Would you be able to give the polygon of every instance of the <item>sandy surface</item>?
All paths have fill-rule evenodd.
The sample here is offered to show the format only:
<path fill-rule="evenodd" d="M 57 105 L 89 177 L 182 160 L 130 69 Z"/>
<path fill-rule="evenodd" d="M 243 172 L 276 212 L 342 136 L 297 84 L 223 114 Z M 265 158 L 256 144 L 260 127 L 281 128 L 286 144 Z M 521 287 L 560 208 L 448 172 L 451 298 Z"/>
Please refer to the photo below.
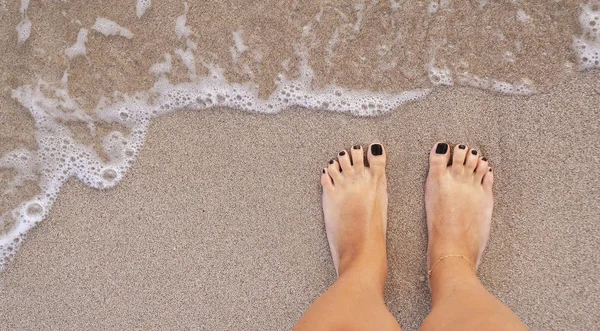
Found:
<path fill-rule="evenodd" d="M 278 73 L 293 78 L 300 74 L 299 48 L 314 71 L 316 85 L 335 84 L 353 89 L 391 92 L 434 87 L 426 69 L 433 61 L 456 77 L 464 74 L 516 83 L 531 81 L 538 93 L 529 97 L 500 95 L 472 88 L 438 87 L 426 98 L 379 117 L 363 118 L 321 110 L 292 109 L 270 116 L 225 109 L 180 112 L 154 120 L 135 165 L 116 188 L 98 192 L 72 179 L 64 186 L 48 218 L 33 230 L 0 279 L 0 330 L 150 329 L 287 330 L 335 278 L 323 224 L 319 178 L 322 167 L 343 148 L 381 142 L 387 147 L 390 203 L 388 233 L 389 277 L 386 290 L 387 305 L 405 330 L 417 330 L 429 310 L 425 254 L 427 238 L 423 195 L 429 149 L 437 141 L 468 144 L 483 152 L 495 169 L 495 210 L 490 243 L 479 272 L 484 285 L 512 309 L 534 330 L 595 330 L 600 323 L 599 186 L 600 85 L 598 71 L 578 72 L 571 40 L 582 33 L 577 21 L 580 1 L 527 2 L 457 1 L 430 14 L 427 1 L 347 1 L 336 2 L 282 1 L 220 1 L 191 3 L 187 18 L 199 77 L 209 72 L 201 63 L 219 65 L 230 82 L 255 82 L 263 98 L 273 91 Z M 68 71 L 70 94 L 90 115 L 102 96 L 148 90 L 156 80 L 147 70 L 167 52 L 173 55 L 172 83 L 188 81 L 188 71 L 173 50 L 186 47 L 186 41 L 175 36 L 175 20 L 185 11 L 181 1 L 155 1 L 141 20 L 135 17 L 134 1 L 32 1 L 26 13 L 33 23 L 30 40 L 18 47 L 15 28 L 21 19 L 19 1 L 0 1 L 0 156 L 16 148 L 37 149 L 33 118 L 11 95 L 12 90 L 41 79 L 54 84 Z M 107 37 L 90 30 L 86 55 L 67 60 L 63 51 L 74 43 L 81 28 L 90 28 L 98 16 L 105 16 L 131 30 L 135 38 Z M 64 122 L 76 140 L 99 150 L 102 138 L 117 127 L 97 122 L 97 136 L 92 137 L 82 122 Z M 37 184 L 29 181 L 15 196 L 0 195 L 0 214 L 39 192 Z M 241 30 L 247 50 L 232 61 L 233 33 Z M 0 169 L 0 192 L 16 172 Z M 519 21 L 519 10 L 530 18 Z"/>
<path fill-rule="evenodd" d="M 97 192 L 72 181 L 65 187 L 49 218 L 33 230 L 8 270 L 0 275 L 0 328 L 5 329 L 128 329 L 287 330 L 310 303 L 334 281 L 335 274 L 329 255 L 323 224 L 318 177 L 321 166 L 341 149 L 357 143 L 382 142 L 387 146 L 390 202 L 388 245 L 389 275 L 386 292 L 387 304 L 405 330 L 416 330 L 428 312 L 429 296 L 425 280 L 426 231 L 423 194 L 428 150 L 435 141 L 462 142 L 478 148 L 489 158 L 496 172 L 494 219 L 490 244 L 479 273 L 485 285 L 534 330 L 593 330 L 600 322 L 598 315 L 598 177 L 598 107 L 600 99 L 596 75 L 587 73 L 561 83 L 546 94 L 529 97 L 506 97 L 476 90 L 452 88 L 438 90 L 426 100 L 381 117 L 366 119 L 319 111 L 292 109 L 273 117 L 226 110 L 181 113 L 159 119 L 152 125 L 146 145 L 132 170 L 116 189 Z"/>

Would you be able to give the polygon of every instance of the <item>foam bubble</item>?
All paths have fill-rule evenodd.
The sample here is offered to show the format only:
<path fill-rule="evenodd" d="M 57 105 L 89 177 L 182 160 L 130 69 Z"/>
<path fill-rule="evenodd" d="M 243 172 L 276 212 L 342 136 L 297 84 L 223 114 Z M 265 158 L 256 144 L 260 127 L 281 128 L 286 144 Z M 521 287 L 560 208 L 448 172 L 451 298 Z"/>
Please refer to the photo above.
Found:
<path fill-rule="evenodd" d="M 151 0 L 136 0 L 136 14 L 138 18 L 141 18 L 149 7 L 151 6 Z"/>
<path fill-rule="evenodd" d="M 40 203 L 36 202 L 32 202 L 27 206 L 26 211 L 26 215 L 30 217 L 40 217 L 44 214 L 44 209 Z"/>
<path fill-rule="evenodd" d="M 532 19 L 531 18 L 522 8 L 518 9 L 516 14 L 517 20 L 523 23 L 530 23 Z"/>
<path fill-rule="evenodd" d="M 189 8 L 187 2 L 184 2 L 184 14 L 176 18 L 176 27 L 175 29 L 178 39 L 187 38 L 191 35 L 191 27 L 190 27 L 186 24 L 187 22 L 187 15 Z"/>
<path fill-rule="evenodd" d="M 133 34 L 127 29 L 121 26 L 115 22 L 106 18 L 102 17 L 97 17 L 95 24 L 90 28 L 101 33 L 106 36 L 119 35 L 129 39 L 133 38 Z"/>
<path fill-rule="evenodd" d="M 16 27 L 18 44 L 21 45 L 30 37 L 32 23 L 29 18 L 25 15 Z"/>
<path fill-rule="evenodd" d="M 600 1 L 596 0 L 592 0 L 581 6 L 581 12 L 579 17 L 579 21 L 583 32 L 580 37 L 574 37 L 573 46 L 578 58 L 578 62 L 580 70 L 596 68 L 600 68 Z"/>
<path fill-rule="evenodd" d="M 77 36 L 77 41 L 70 47 L 65 50 L 65 53 L 70 60 L 74 57 L 82 55 L 86 56 L 86 48 L 85 43 L 87 42 L 88 38 L 88 30 L 84 28 L 81 28 Z"/>

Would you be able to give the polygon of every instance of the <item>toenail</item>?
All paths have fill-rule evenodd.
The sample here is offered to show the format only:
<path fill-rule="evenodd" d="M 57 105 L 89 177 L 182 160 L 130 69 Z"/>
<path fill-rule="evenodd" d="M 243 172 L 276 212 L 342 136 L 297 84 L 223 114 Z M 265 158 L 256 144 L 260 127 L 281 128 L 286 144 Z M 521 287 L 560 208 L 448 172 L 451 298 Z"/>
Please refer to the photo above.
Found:
<path fill-rule="evenodd" d="M 464 150 L 466 147 L 466 145 L 462 145 L 462 144 L 458 146 L 460 148 L 458 149 Z"/>
<path fill-rule="evenodd" d="M 326 172 L 325 168 L 324 170 L 323 168 L 322 173 L 325 174 Z"/>
<path fill-rule="evenodd" d="M 346 154 L 345 151 L 343 151 L 339 152 L 340 157 L 341 156 L 344 156 Z"/>
<path fill-rule="evenodd" d="M 329 164 L 333 164 L 334 162 L 333 158 L 332 160 L 329 161 Z"/>
<path fill-rule="evenodd" d="M 478 152 L 475 150 L 473 150 L 471 151 L 472 155 L 477 155 Z"/>
<path fill-rule="evenodd" d="M 492 168 L 489 168 L 489 172 L 492 172 Z"/>
<path fill-rule="evenodd" d="M 482 160 L 483 161 L 487 161 L 487 158 L 483 157 Z"/>
<path fill-rule="evenodd" d="M 438 143 L 436 149 L 436 153 L 439 154 L 445 154 L 447 152 L 448 148 L 448 144 L 444 143 Z"/>
<path fill-rule="evenodd" d="M 359 145 L 355 145 L 353 148 L 356 150 L 360 149 L 362 147 Z"/>
<path fill-rule="evenodd" d="M 375 156 L 382 155 L 383 151 L 382 146 L 379 144 L 375 144 L 371 145 L 371 153 Z"/>

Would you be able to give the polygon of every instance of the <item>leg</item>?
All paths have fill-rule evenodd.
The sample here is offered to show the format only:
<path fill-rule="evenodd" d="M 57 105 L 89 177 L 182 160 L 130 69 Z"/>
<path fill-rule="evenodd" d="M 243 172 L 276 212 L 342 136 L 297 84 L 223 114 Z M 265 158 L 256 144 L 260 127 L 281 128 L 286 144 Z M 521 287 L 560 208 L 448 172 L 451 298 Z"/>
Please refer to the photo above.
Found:
<path fill-rule="evenodd" d="M 386 156 L 380 144 L 373 144 L 369 149 L 368 155 L 369 167 L 364 164 L 364 155 L 361 146 L 352 147 L 351 155 L 345 151 L 340 152 L 337 160 L 332 160 L 321 176 L 321 183 L 323 187 L 323 208 L 327 235 L 338 278 L 334 284 L 311 305 L 295 326 L 294 330 L 400 330 L 398 323 L 387 309 L 383 297 L 384 285 L 387 273 L 386 246 L 387 208 L 388 199 L 385 171 Z"/>
<path fill-rule="evenodd" d="M 447 143 L 438 143 L 432 150 L 430 156 L 430 166 L 425 195 L 429 239 L 428 248 L 428 266 L 431 271 L 430 284 L 432 296 L 432 308 L 422 327 L 423 330 L 526 330 L 526 327 L 513 312 L 487 291 L 478 280 L 475 270 L 479 263 L 489 237 L 493 204 L 492 188 L 493 173 L 486 159 L 481 157 L 477 151 L 468 148 L 464 145 L 458 145 L 453 150 L 452 165 L 448 166 L 450 159 L 450 152 Z M 440 260 L 440 256 L 455 254 L 463 255 L 467 259 L 455 256 Z"/>

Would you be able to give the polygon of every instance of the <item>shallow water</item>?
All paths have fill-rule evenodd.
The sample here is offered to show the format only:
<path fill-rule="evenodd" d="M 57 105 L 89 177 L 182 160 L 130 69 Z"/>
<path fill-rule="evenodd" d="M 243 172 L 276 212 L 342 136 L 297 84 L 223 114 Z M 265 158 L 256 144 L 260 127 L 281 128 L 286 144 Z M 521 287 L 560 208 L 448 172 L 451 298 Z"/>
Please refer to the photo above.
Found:
<path fill-rule="evenodd" d="M 156 117 L 184 109 L 203 110 L 218 107 L 274 114 L 290 106 L 346 112 L 359 116 L 374 116 L 392 111 L 402 111 L 402 104 L 423 100 L 433 90 L 449 85 L 460 85 L 510 95 L 526 95 L 544 92 L 566 73 L 599 68 L 600 1 L 560 1 L 525 3 L 518 1 L 340 1 L 333 5 L 327 2 L 271 1 L 250 4 L 244 1 L 206 3 L 110 1 L 22 2 L 0 1 L 0 75 L 2 120 L 0 127 L 0 191 L 0 249 L 2 269 L 14 255 L 28 230 L 47 216 L 65 181 L 73 176 L 92 188 L 109 189 L 123 178 L 144 143 L 149 124 Z"/>

